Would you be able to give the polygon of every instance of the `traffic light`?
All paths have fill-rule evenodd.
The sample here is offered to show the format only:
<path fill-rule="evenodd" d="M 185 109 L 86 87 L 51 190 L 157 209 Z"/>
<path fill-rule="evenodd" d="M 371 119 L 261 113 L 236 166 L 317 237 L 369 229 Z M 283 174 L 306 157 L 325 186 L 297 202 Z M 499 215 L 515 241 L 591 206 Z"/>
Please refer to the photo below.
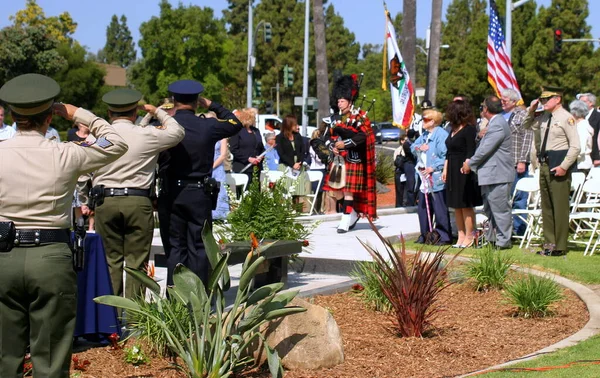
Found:
<path fill-rule="evenodd" d="M 556 53 L 560 53 L 562 50 L 562 44 L 563 34 L 562 29 L 555 29 L 554 32 L 554 52 Z"/>
<path fill-rule="evenodd" d="M 265 110 L 266 114 L 273 114 L 274 112 L 273 101 L 268 100 L 267 102 L 266 100 L 265 107 L 266 107 Z"/>
<path fill-rule="evenodd" d="M 293 87 L 294 79 L 294 74 L 293 69 L 292 67 L 288 67 L 288 71 L 287 84 L 289 88 Z"/>
<path fill-rule="evenodd" d="M 283 83 L 285 88 L 291 88 L 293 85 L 294 79 L 293 72 L 293 68 L 287 65 L 285 65 L 283 71 L 284 74 L 283 79 Z"/>
<path fill-rule="evenodd" d="M 256 82 L 255 80 L 255 97 L 262 97 L 262 85 L 261 81 L 257 80 Z"/>
<path fill-rule="evenodd" d="M 272 38 L 272 25 L 268 22 L 267 21 L 264 25 L 264 41 L 267 43 L 271 42 Z"/>

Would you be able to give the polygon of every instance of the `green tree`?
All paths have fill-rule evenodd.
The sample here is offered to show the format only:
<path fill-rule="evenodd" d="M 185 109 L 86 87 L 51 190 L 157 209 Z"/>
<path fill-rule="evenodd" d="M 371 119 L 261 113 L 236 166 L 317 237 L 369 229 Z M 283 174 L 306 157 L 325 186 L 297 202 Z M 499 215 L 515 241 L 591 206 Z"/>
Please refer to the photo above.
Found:
<path fill-rule="evenodd" d="M 272 23 L 273 38 L 269 45 L 263 42 L 261 29 L 256 37 L 255 53 L 256 63 L 253 73 L 254 79 L 262 81 L 263 93 L 263 100 L 271 100 L 271 89 L 280 83 L 281 90 L 281 114 L 300 114 L 299 108 L 294 108 L 292 98 L 302 93 L 304 34 L 304 23 L 305 3 L 297 0 L 262 0 L 254 9 L 255 27 L 261 20 Z M 230 57 L 226 69 L 236 86 L 239 99 L 245 99 L 246 78 L 247 58 L 247 33 L 248 1 L 236 0 L 228 0 L 229 6 L 224 12 L 224 19 L 229 31 L 229 38 L 237 52 Z M 328 74 L 328 82 L 331 82 L 333 73 L 337 71 L 344 72 L 347 65 L 357 61 L 361 46 L 355 41 L 355 36 L 344 25 L 344 21 L 335 11 L 332 5 L 328 5 L 324 12 Z M 316 94 L 316 80 L 314 34 L 311 27 L 309 46 L 309 93 L 312 97 Z M 283 68 L 286 64 L 292 68 L 294 73 L 294 82 L 291 88 L 283 90 Z M 232 88 L 228 93 L 235 93 L 236 89 Z M 260 106 L 260 111 L 265 110 Z"/>
<path fill-rule="evenodd" d="M 106 31 L 106 43 L 104 48 L 98 52 L 98 57 L 99 61 L 110 64 L 116 64 L 122 67 L 126 67 L 135 61 L 136 54 L 135 47 L 131 33 L 127 25 L 127 19 L 125 15 L 121 15 L 120 22 L 116 15 L 113 15 L 111 21 Z"/>
<path fill-rule="evenodd" d="M 489 17 L 486 12 L 487 1 L 481 0 L 453 0 L 447 8 L 446 21 L 442 29 L 442 44 L 450 44 L 450 49 L 442 49 L 440 56 L 440 72 L 438 82 L 437 105 L 440 109 L 444 109 L 446 105 L 455 95 L 460 94 L 468 95 L 471 99 L 473 104 L 478 104 L 488 95 L 494 92 L 487 81 L 487 57 L 486 52 Z"/>
<path fill-rule="evenodd" d="M 102 102 L 100 94 L 104 85 L 104 78 L 105 72 L 100 66 L 90 59 L 86 58 L 86 52 L 84 48 L 77 43 L 73 46 L 63 43 L 58 46 L 57 51 L 64 59 L 68 63 L 52 76 L 61 86 L 61 101 L 79 106 L 93 111 L 100 115 L 105 116 L 107 115 L 101 106 L 97 106 Z"/>
<path fill-rule="evenodd" d="M 228 57 L 239 53 L 233 50 L 233 44 L 228 40 L 223 22 L 215 18 L 212 8 L 179 5 L 176 9 L 172 7 L 167 0 L 161 0 L 160 5 L 160 14 L 143 23 L 140 27 L 141 38 L 139 44 L 143 59 L 131 67 L 129 73 L 132 81 L 139 90 L 143 92 L 147 100 L 153 104 L 160 98 L 168 95 L 167 87 L 171 82 L 181 79 L 192 79 L 199 80 L 205 86 L 205 96 L 220 102 L 224 95 L 222 88 L 232 80 L 227 74 Z"/>
<path fill-rule="evenodd" d="M 586 22 L 589 13 L 587 0 L 553 0 L 550 7 L 541 7 L 537 17 L 535 37 L 527 52 L 522 57 L 522 70 L 527 73 L 523 75 L 526 93 L 531 99 L 539 95 L 540 85 L 558 85 L 565 88 L 565 102 L 571 101 L 576 93 L 595 90 L 594 78 L 600 69 L 600 61 L 594 53 L 594 48 L 592 42 L 563 42 L 562 52 L 557 54 L 553 52 L 553 30 L 559 28 L 563 30 L 564 39 L 570 39 L 591 38 L 590 27 Z"/>
<path fill-rule="evenodd" d="M 10 16 L 9 19 L 14 22 L 14 26 L 22 28 L 29 26 L 43 26 L 50 37 L 57 40 L 62 43 L 66 42 L 71 44 L 72 40 L 71 36 L 75 32 L 77 25 L 68 12 L 64 12 L 57 16 L 50 17 L 46 17 L 42 8 L 37 4 L 36 0 L 27 0 L 26 7 L 24 10 L 19 10 L 14 16 Z"/>
<path fill-rule="evenodd" d="M 66 65 L 66 60 L 59 53 L 56 49 L 58 45 L 58 41 L 46 32 L 46 28 L 42 25 L 33 27 L 19 27 L 11 26 L 0 30 L 0 71 L 0 84 L 22 74 L 34 72 L 51 76 L 57 72 Z"/>

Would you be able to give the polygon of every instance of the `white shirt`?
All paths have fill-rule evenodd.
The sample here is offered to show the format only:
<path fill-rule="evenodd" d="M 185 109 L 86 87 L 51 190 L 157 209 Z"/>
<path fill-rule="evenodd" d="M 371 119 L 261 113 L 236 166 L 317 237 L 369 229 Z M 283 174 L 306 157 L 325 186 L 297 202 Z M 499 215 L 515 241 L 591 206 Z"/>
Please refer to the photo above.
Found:
<path fill-rule="evenodd" d="M 3 125 L 0 128 L 0 141 L 11 139 L 16 133 L 14 129 L 9 125 L 5 124 L 1 124 Z"/>
<path fill-rule="evenodd" d="M 586 119 L 581 119 L 577 124 L 577 130 L 580 142 L 581 149 L 577 161 L 577 168 L 582 169 L 591 169 L 593 165 L 590 154 L 592 149 L 592 143 L 594 130 Z"/>
<path fill-rule="evenodd" d="M 326 169 L 326 168 L 325 164 L 321 162 L 313 148 L 310 145 L 309 152 L 311 159 L 310 170 L 317 170 Z"/>

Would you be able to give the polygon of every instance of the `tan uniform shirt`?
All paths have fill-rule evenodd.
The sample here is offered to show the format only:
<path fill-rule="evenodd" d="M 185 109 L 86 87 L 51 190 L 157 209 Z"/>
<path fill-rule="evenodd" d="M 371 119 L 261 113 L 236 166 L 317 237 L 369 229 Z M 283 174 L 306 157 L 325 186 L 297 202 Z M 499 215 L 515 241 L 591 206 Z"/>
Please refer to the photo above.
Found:
<path fill-rule="evenodd" d="M 580 152 L 580 144 L 575 119 L 568 111 L 561 107 L 559 107 L 552 112 L 552 118 L 550 124 L 550 129 L 546 145 L 546 151 L 551 151 L 568 150 L 566 156 L 560 165 L 565 171 L 575 163 Z M 550 116 L 549 111 L 534 119 L 534 112 L 529 112 L 523 122 L 523 127 L 527 129 L 530 128 L 534 130 L 534 139 L 536 151 L 541 151 L 541 147 Z"/>
<path fill-rule="evenodd" d="M 128 120 L 118 119 L 112 124 L 117 131 L 129 145 L 129 150 L 118 160 L 97 170 L 94 174 L 92 181 L 94 186 L 103 185 L 107 188 L 124 188 L 149 189 L 152 185 L 159 152 L 166 150 L 178 144 L 183 138 L 185 134 L 184 128 L 173 118 L 161 109 L 157 109 L 156 116 L 161 123 L 161 127 L 148 126 L 144 127 L 133 124 Z"/>
<path fill-rule="evenodd" d="M 18 131 L 14 138 L 0 143 L 0 219 L 13 221 L 17 228 L 41 229 L 62 228 L 69 228 L 72 199 L 77 180 L 80 175 L 94 170 L 117 159 L 127 151 L 127 144 L 109 123 L 80 107 L 75 113 L 74 121 L 88 125 L 92 134 L 99 138 L 96 143 L 87 147 L 70 142 L 60 143 L 46 139 L 39 131 Z"/>

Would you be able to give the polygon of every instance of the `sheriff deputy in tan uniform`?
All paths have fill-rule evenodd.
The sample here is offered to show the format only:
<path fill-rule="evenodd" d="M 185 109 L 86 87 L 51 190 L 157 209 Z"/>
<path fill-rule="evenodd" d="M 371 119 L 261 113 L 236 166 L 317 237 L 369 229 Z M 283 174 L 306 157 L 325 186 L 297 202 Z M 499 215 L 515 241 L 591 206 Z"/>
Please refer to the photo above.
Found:
<path fill-rule="evenodd" d="M 571 168 L 577 160 L 580 150 L 579 138 L 574 117 L 566 110 L 561 105 L 563 89 L 554 87 L 545 87 L 540 97 L 532 102 L 523 124 L 525 128 L 532 128 L 534 132 L 534 139 L 540 165 L 540 186 L 543 230 L 545 242 L 542 250 L 538 254 L 549 256 L 559 256 L 564 255 L 569 251 L 567 246 L 569 229 L 569 201 L 571 182 Z M 538 102 L 542 104 L 545 112 L 536 119 L 534 115 Z"/>
<path fill-rule="evenodd" d="M 153 208 L 150 196 L 159 153 L 176 145 L 184 138 L 185 130 L 166 111 L 147 104 L 143 106 L 144 110 L 150 113 L 160 121 L 161 126 L 140 126 L 133 124 L 137 117 L 138 103 L 142 97 L 141 92 L 130 89 L 117 89 L 104 95 L 103 100 L 108 106 L 110 119 L 114 127 L 129 145 L 129 150 L 122 158 L 94 172 L 92 182 L 94 197 L 87 200 L 95 200 L 96 231 L 102 238 L 107 258 L 114 294 L 121 296 L 123 292 L 123 262 L 130 268 L 143 269 L 148 262 L 152 242 L 154 226 Z M 126 278 L 125 289 L 125 296 L 130 298 L 142 294 L 142 285 L 136 280 Z M 88 210 L 82 206 L 82 211 Z"/>
<path fill-rule="evenodd" d="M 110 124 L 88 111 L 69 104 L 53 103 L 61 89 L 54 79 L 38 74 L 25 74 L 10 80 L 0 88 L 0 100 L 8 104 L 13 118 L 19 128 L 15 137 L 0 144 L 0 377 L 19 377 L 23 375 L 23 364 L 26 348 L 30 345 L 34 377 L 63 378 L 69 376 L 76 311 L 77 284 L 70 244 L 70 218 L 72 197 L 78 177 L 115 160 L 126 152 L 127 145 Z M 54 114 L 87 125 L 97 141 L 84 147 L 73 143 L 57 143 L 44 137 Z"/>

